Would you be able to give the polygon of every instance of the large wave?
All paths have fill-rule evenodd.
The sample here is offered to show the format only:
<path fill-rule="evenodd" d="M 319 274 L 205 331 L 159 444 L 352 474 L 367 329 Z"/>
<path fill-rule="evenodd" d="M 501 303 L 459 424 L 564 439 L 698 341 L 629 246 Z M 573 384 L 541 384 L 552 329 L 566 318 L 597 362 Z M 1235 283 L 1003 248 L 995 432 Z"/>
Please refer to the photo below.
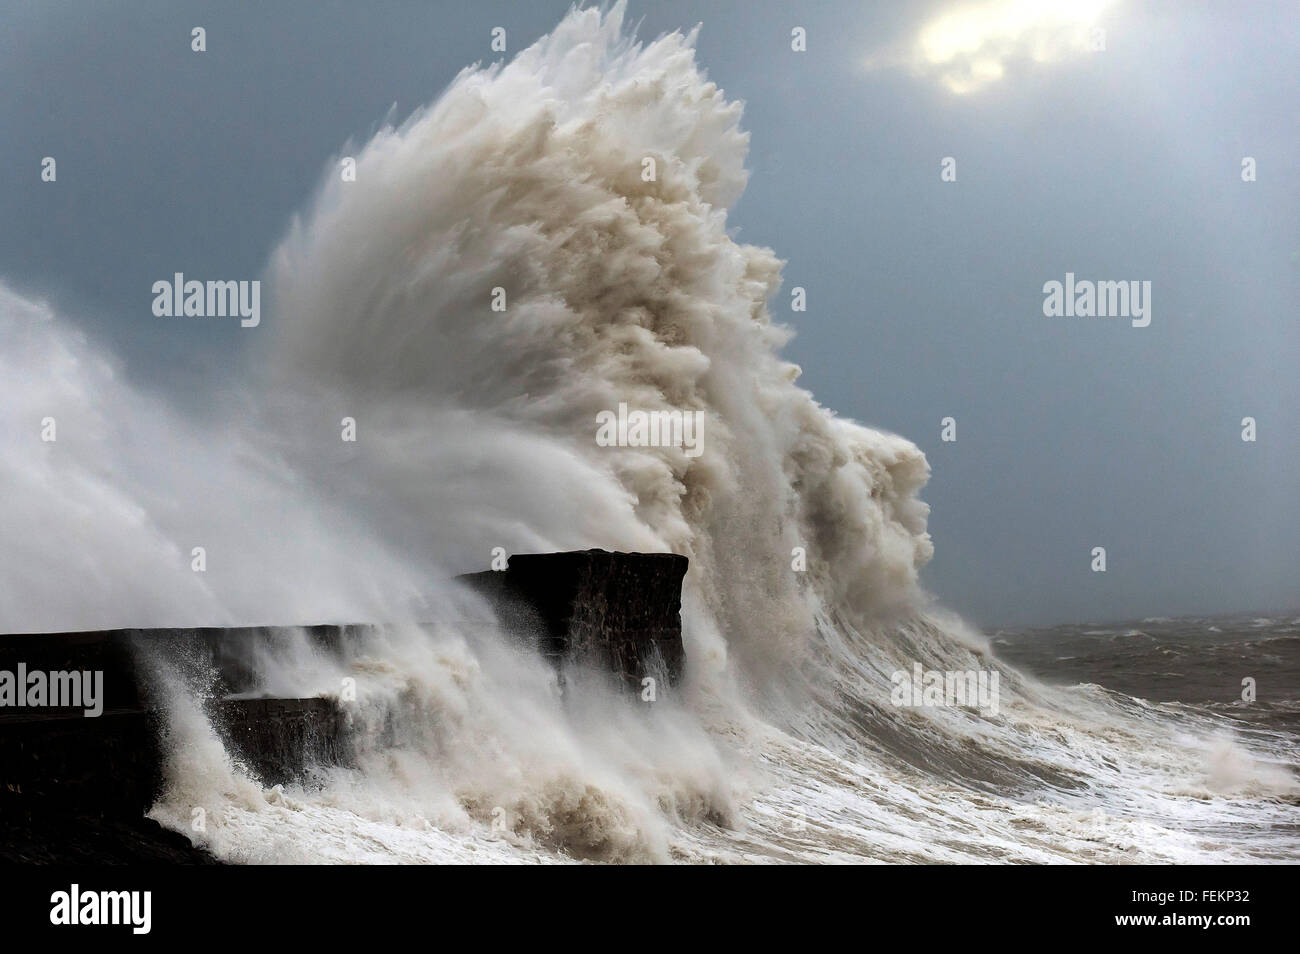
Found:
<path fill-rule="evenodd" d="M 555 31 L 507 64 L 465 70 L 430 107 L 374 137 L 356 156 L 356 181 L 345 181 L 332 167 L 313 206 L 272 258 L 276 340 L 269 366 L 333 389 L 333 398 L 386 446 L 357 460 L 367 479 L 383 485 L 387 507 L 397 494 L 416 531 L 461 565 L 478 566 L 497 544 L 512 552 L 580 546 L 667 550 L 690 556 L 692 599 L 706 610 L 687 635 L 694 660 L 725 655 L 751 679 L 763 681 L 798 670 L 823 605 L 861 617 L 916 607 L 918 570 L 931 554 L 924 504 L 915 496 L 929 474 L 923 454 L 910 442 L 835 417 L 795 383 L 799 371 L 778 354 L 790 333 L 772 321 L 767 302 L 778 288 L 780 264 L 771 250 L 737 243 L 727 231 L 726 211 L 746 182 L 741 111 L 696 66 L 691 37 L 673 33 L 643 46 L 624 34 L 621 4 L 604 17 L 594 9 L 572 13 Z M 703 412 L 705 452 L 693 458 L 679 448 L 611 448 L 595 444 L 596 414 L 624 403 L 642 410 Z M 796 546 L 808 553 L 808 573 L 791 571 Z M 490 308 L 496 287 L 505 291 L 505 311 Z M 647 157 L 655 163 L 653 182 L 643 176 Z"/>
<path fill-rule="evenodd" d="M 505 64 L 465 69 L 432 104 L 353 151 L 354 180 L 330 163 L 309 210 L 294 223 L 267 267 L 273 308 L 239 390 L 199 423 L 131 387 L 93 347 L 41 307 L 4 290 L 1 303 L 8 445 L 0 463 L 6 555 L 0 588 L 6 630 L 375 619 L 392 622 L 331 660 L 301 640 L 257 660 L 266 689 L 282 694 L 336 693 L 344 677 L 359 682 L 360 767 L 323 770 L 311 786 L 265 790 L 226 751 L 191 682 L 159 661 L 169 700 L 169 789 L 154 814 L 234 860 L 876 858 L 893 860 L 1250 857 L 1252 851 L 1164 830 L 1155 819 L 1223 749 L 1208 725 L 1139 710 L 1096 689 L 1072 695 L 1036 685 L 993 659 L 983 636 L 929 604 L 917 576 L 932 552 L 921 491 L 929 466 L 913 443 L 833 415 L 797 384 L 799 370 L 780 356 L 789 334 L 769 313 L 782 265 L 771 250 L 735 241 L 726 214 L 747 183 L 740 108 L 696 64 L 693 32 L 640 43 L 624 29 L 622 2 L 606 12 L 574 9 L 553 32 Z M 521 552 L 592 547 L 678 552 L 690 557 L 682 617 L 690 670 L 682 698 L 648 713 L 595 681 L 561 704 L 549 669 L 499 639 L 459 624 L 471 599 L 444 582 L 454 571 L 482 568 L 495 547 Z M 891 706 L 890 673 L 916 665 L 943 670 L 996 669 L 1005 690 L 1000 714 Z M 598 446 L 596 414 L 619 407 L 702 413 L 705 450 Z M 1292 783 L 1233 748 L 1239 785 L 1290 792 Z M 60 420 L 59 442 L 34 446 L 31 423 L 50 413 Z M 189 573 L 189 546 L 208 548 L 208 573 Z M 357 442 L 339 441 L 341 418 L 356 420 Z M 213 820 L 201 834 L 188 824 L 197 805 Z"/>

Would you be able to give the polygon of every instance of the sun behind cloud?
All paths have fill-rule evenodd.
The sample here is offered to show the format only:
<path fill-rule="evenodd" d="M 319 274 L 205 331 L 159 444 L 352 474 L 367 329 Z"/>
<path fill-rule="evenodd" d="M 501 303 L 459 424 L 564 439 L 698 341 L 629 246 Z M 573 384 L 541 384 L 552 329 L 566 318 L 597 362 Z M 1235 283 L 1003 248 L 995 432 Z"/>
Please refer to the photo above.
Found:
<path fill-rule="evenodd" d="M 890 56 L 872 58 L 868 67 L 906 65 L 935 78 L 955 94 L 964 95 L 983 88 L 1003 78 L 1010 62 L 1052 63 L 1083 54 L 1097 47 L 1100 15 L 1114 0 L 984 0 L 949 8 L 925 23 L 905 50 Z"/>

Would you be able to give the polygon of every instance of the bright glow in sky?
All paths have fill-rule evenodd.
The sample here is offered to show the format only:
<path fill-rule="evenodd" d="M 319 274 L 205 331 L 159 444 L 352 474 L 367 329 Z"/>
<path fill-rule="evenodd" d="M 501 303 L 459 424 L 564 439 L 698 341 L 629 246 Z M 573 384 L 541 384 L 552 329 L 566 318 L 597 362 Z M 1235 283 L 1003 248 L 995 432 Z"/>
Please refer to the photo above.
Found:
<path fill-rule="evenodd" d="M 959 95 L 976 91 L 1002 78 L 1010 61 L 1028 60 L 1045 65 L 1090 51 L 1099 17 L 1112 0 L 986 0 L 949 9 L 924 25 L 916 38 L 911 59 L 922 71 L 938 78 L 948 89 Z"/>

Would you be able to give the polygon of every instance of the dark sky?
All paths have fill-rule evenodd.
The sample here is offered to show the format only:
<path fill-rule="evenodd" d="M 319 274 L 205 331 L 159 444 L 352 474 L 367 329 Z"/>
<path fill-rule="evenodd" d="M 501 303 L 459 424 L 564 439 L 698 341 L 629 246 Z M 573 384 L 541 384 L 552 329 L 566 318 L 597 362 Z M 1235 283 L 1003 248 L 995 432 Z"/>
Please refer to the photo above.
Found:
<path fill-rule="evenodd" d="M 774 312 L 799 332 L 788 352 L 821 402 L 845 415 L 910 437 L 928 453 L 934 474 L 926 493 L 937 554 L 925 578 L 940 600 L 987 625 L 1277 609 L 1300 606 L 1300 323 L 1300 248 L 1297 244 L 1300 13 L 1293 2 L 1185 3 L 877 3 L 631 2 L 644 37 L 702 22 L 699 59 L 730 97 L 745 100 L 752 181 L 730 220 L 743 241 L 770 246 L 789 262 Z M 504 26 L 511 55 L 546 31 L 566 12 L 567 2 L 0 3 L 0 153 L 11 173 L 0 195 L 0 282 L 49 300 L 119 354 L 133 378 L 196 410 L 206 389 L 223 387 L 256 339 L 233 323 L 156 323 L 149 309 L 151 283 L 178 270 L 209 276 L 256 276 L 333 156 L 434 97 L 464 65 L 499 57 L 489 49 L 491 28 Z M 1082 279 L 1151 281 L 1152 322 L 1043 316 L 1043 284 L 1069 272 Z M 809 311 L 790 314 L 788 288 L 807 288 Z M 57 157 L 58 183 L 40 182 L 41 157 Z M 1108 572 L 1090 571 L 1092 547 L 1107 547 Z M 190 51 L 191 27 L 207 29 L 207 53 Z M 940 441 L 940 419 L 957 418 L 957 442 Z M 1078 46 L 1094 27 L 1104 31 L 1104 51 Z M 1258 441 L 1241 441 L 1242 417 L 1258 419 Z M 807 30 L 807 53 L 790 50 L 793 27 Z M 956 158 L 957 181 L 941 182 L 940 161 Z M 1255 158 L 1257 181 L 1242 182 L 1242 157 Z"/>

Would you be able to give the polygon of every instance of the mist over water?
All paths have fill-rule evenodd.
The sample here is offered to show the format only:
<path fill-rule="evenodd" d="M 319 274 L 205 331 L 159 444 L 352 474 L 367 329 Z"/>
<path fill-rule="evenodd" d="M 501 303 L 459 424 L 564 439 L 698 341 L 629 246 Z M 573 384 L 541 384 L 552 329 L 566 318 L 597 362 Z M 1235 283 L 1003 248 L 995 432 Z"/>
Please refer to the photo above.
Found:
<path fill-rule="evenodd" d="M 1296 841 L 1277 826 L 1295 813 L 1294 738 L 1241 740 L 1215 713 L 1160 707 L 1091 686 L 1050 688 L 997 661 L 985 637 L 930 603 L 917 578 L 932 553 L 920 491 L 930 470 L 914 444 L 836 416 L 800 387 L 767 304 L 779 288 L 781 263 L 772 251 L 735 241 L 726 214 L 747 183 L 741 112 L 696 64 L 692 33 L 638 43 L 624 27 L 622 3 L 607 12 L 577 11 L 509 63 L 467 69 L 431 104 L 355 149 L 356 181 L 342 181 L 336 161 L 268 264 L 269 308 L 241 386 L 197 422 L 123 380 L 111 361 L 49 310 L 0 287 L 0 354 L 5 380 L 0 622 L 7 632 L 131 626 L 386 622 L 330 660 L 304 638 L 253 660 L 268 694 L 333 695 L 352 678 L 360 765 L 323 769 L 304 786 L 267 789 L 229 754 L 202 706 L 205 678 L 173 660 L 152 660 L 167 697 L 168 790 L 153 815 L 233 861 L 934 860 L 1229 861 L 1297 857 Z M 691 559 L 682 601 L 688 680 L 680 695 L 647 708 L 591 674 L 574 673 L 562 700 L 552 670 L 491 627 L 466 625 L 487 610 L 448 581 L 453 573 L 485 567 L 495 546 L 512 553 L 595 547 L 683 553 Z M 1003 693 L 998 713 L 892 705 L 891 674 L 918 664 L 930 670 L 996 670 Z M 598 446 L 596 414 L 619 407 L 702 413 L 704 450 Z M 33 443 L 32 427 L 47 415 L 58 420 L 57 442 Z M 190 571 L 190 547 L 207 549 L 207 572 Z M 341 418 L 356 419 L 357 442 L 340 441 Z M 206 831 L 191 831 L 193 808 L 206 809 Z M 807 570 L 791 569 L 796 547 L 807 552 Z"/>

